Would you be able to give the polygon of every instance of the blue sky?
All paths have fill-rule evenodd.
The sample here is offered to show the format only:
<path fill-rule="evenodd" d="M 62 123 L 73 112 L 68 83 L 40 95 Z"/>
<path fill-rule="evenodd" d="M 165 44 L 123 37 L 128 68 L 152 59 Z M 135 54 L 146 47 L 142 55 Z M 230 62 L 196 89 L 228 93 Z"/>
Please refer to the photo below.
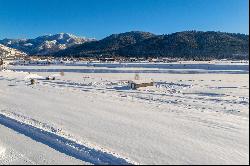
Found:
<path fill-rule="evenodd" d="M 66 32 L 81 36 L 92 37 L 99 39 L 103 38 L 110 34 L 130 31 L 134 30 L 147 31 L 157 34 L 166 34 L 179 31 L 188 30 L 217 31 L 243 33 L 248 34 L 249 28 L 249 4 L 248 0 L 0 0 L 0 39 L 5 38 L 31 38 L 46 34 L 52 34 L 62 32 Z"/>

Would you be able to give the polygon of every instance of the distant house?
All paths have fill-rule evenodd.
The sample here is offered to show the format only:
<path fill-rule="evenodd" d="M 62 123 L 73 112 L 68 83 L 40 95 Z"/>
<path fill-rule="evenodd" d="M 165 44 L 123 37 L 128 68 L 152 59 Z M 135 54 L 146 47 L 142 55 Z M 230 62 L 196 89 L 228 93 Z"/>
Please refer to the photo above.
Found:
<path fill-rule="evenodd" d="M 137 60 L 137 58 L 130 58 L 129 61 L 132 62 L 136 62 Z"/>
<path fill-rule="evenodd" d="M 154 83 L 151 79 L 150 81 L 146 80 L 132 80 L 134 81 L 129 81 L 129 87 L 134 90 L 140 88 L 140 87 L 144 87 L 153 86 L 154 84 Z"/>
<path fill-rule="evenodd" d="M 100 60 L 99 58 L 100 62 L 114 62 L 115 60 L 115 58 L 100 58 Z"/>

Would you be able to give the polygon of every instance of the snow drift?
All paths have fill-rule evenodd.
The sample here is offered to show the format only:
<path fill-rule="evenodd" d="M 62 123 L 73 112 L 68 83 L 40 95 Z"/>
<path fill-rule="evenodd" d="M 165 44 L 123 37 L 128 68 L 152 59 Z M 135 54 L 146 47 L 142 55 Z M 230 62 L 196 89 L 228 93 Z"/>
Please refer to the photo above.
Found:
<path fill-rule="evenodd" d="M 4 156 L 6 150 L 0 143 L 0 157 Z"/>

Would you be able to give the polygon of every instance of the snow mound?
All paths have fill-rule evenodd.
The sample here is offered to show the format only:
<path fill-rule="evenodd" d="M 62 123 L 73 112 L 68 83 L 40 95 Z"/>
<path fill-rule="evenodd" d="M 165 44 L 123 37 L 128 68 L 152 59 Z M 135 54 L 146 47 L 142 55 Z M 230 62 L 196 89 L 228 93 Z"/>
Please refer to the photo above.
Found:
<path fill-rule="evenodd" d="M 6 149 L 0 145 L 0 157 L 4 156 Z"/>
<path fill-rule="evenodd" d="M 6 73 L 10 73 L 14 71 L 13 70 L 3 69 L 5 70 L 1 70 Z"/>
<path fill-rule="evenodd" d="M 50 77 L 61 77 L 61 75 L 59 74 L 54 74 L 50 75 Z"/>
<path fill-rule="evenodd" d="M 31 74 L 27 75 L 24 79 L 26 80 L 31 79 L 42 79 L 43 77 L 36 74 Z"/>

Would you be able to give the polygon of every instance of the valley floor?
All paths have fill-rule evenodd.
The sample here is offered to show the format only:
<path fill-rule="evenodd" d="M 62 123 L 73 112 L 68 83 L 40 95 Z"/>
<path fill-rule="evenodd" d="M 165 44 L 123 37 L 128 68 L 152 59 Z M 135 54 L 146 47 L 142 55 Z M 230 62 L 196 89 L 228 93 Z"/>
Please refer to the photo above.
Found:
<path fill-rule="evenodd" d="M 132 90 L 128 86 L 127 80 L 134 80 L 134 73 L 96 73 L 66 72 L 60 77 L 59 72 L 32 70 L 28 72 L 16 72 L 8 70 L 0 72 L 0 164 L 129 164 L 249 164 L 249 74 L 211 73 L 190 74 L 176 73 L 139 73 L 140 80 L 153 80 L 155 86 Z M 49 75 L 56 77 L 56 81 L 43 79 Z M 36 78 L 36 84 L 30 86 L 30 78 Z M 32 67 L 38 69 L 42 67 Z M 24 69 L 28 67 L 19 67 Z"/>

